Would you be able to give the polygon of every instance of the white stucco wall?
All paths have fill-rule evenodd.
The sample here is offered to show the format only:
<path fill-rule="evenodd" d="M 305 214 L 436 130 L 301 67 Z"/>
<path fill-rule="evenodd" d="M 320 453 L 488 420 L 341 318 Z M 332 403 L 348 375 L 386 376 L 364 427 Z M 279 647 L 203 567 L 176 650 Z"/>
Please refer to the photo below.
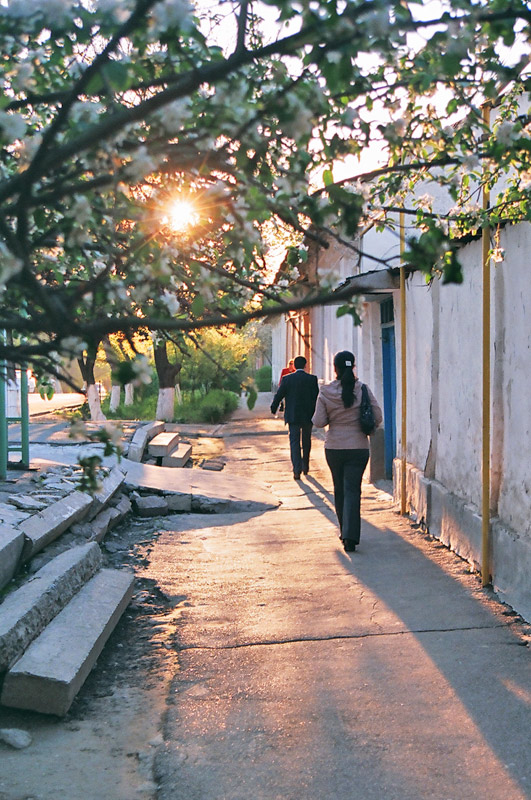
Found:
<path fill-rule="evenodd" d="M 531 299 L 531 289 L 529 279 L 529 253 L 531 249 L 531 224 L 525 223 L 504 231 L 500 240 L 505 252 L 505 261 L 494 269 L 493 286 L 495 293 L 493 326 L 496 334 L 493 386 L 495 397 L 493 428 L 497 433 L 497 440 L 493 440 L 493 460 L 496 471 L 500 476 L 498 511 L 500 518 L 510 527 L 531 539 Z M 500 432 L 498 421 L 501 414 L 504 423 Z"/>
<path fill-rule="evenodd" d="M 321 380 L 328 382 L 334 379 L 333 360 L 335 353 L 341 350 L 351 350 L 357 357 L 359 328 L 353 324 L 353 319 L 349 314 L 338 318 L 336 314 L 338 306 L 325 306 L 320 308 L 313 309 L 312 314 L 312 371 Z"/>
<path fill-rule="evenodd" d="M 415 273 L 406 281 L 406 358 L 407 386 L 407 461 L 424 470 L 428 456 L 432 436 L 431 407 L 433 360 L 433 304 L 434 294 L 433 287 L 428 287 L 422 274 Z M 402 409 L 400 385 L 401 365 L 401 355 L 400 338 L 401 325 L 399 292 L 395 299 L 396 348 L 397 354 L 397 439 L 401 440 L 401 419 Z"/>
<path fill-rule="evenodd" d="M 464 274 L 463 284 L 457 285 L 441 285 L 439 291 L 440 304 L 439 333 L 438 405 L 439 410 L 437 452 L 434 477 L 453 493 L 479 507 L 481 502 L 481 384 L 482 366 L 481 336 L 482 324 L 481 277 L 481 242 L 474 242 L 463 248 L 461 252 Z"/>
<path fill-rule="evenodd" d="M 283 316 L 278 316 L 272 320 L 271 324 L 272 328 L 272 380 L 273 388 L 277 386 L 281 370 L 286 365 L 286 342 L 285 321 Z"/>

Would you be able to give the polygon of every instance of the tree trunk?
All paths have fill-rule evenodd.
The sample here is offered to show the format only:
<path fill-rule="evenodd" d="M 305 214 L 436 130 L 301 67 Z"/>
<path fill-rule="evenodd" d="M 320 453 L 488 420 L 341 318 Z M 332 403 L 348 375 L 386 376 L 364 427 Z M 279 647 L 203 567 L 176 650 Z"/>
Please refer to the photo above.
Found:
<path fill-rule="evenodd" d="M 86 395 L 89 406 L 90 414 L 90 419 L 94 421 L 104 421 L 106 418 L 101 409 L 101 405 L 99 393 L 95 384 L 94 371 L 94 367 L 96 358 L 88 355 L 78 358 L 78 362 L 85 385 L 86 389 Z"/>
<path fill-rule="evenodd" d="M 169 361 L 167 350 L 167 343 L 164 341 L 154 347 L 155 364 L 159 381 L 159 390 L 156 415 L 157 420 L 166 421 L 172 421 L 174 417 L 175 386 L 177 378 L 181 370 L 182 362 L 177 362 L 173 364 Z"/>
<path fill-rule="evenodd" d="M 106 416 L 102 413 L 100 398 L 98 388 L 94 383 L 87 386 L 87 399 L 89 406 L 91 421 L 106 421 Z"/>
<path fill-rule="evenodd" d="M 172 422 L 174 417 L 175 395 L 175 387 L 168 387 L 164 388 L 160 388 L 158 394 L 156 414 L 156 419 L 158 420 Z"/>
<path fill-rule="evenodd" d="M 124 388 L 125 390 L 125 395 L 124 406 L 130 406 L 134 404 L 134 387 L 132 383 L 127 383 Z"/>
<path fill-rule="evenodd" d="M 115 412 L 118 407 L 120 403 L 121 392 L 121 388 L 120 384 L 113 384 L 111 388 L 110 407 L 110 411 Z"/>

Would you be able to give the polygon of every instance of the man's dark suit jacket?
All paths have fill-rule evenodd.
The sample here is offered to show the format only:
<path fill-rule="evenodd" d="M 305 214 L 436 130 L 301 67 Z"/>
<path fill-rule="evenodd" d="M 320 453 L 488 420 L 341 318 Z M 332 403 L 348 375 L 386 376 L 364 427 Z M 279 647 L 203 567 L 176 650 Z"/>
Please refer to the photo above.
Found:
<path fill-rule="evenodd" d="M 303 369 L 299 369 L 294 372 L 285 376 L 280 383 L 271 405 L 271 412 L 275 414 L 280 403 L 284 398 L 285 402 L 284 419 L 286 423 L 301 425 L 310 423 L 315 410 L 316 401 L 319 391 L 317 376 L 306 373 Z"/>

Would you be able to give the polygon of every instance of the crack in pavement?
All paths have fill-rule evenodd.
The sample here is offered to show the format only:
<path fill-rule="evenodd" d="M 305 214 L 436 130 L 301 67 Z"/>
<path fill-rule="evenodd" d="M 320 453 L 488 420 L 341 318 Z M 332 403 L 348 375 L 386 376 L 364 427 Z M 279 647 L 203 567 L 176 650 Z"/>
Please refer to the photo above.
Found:
<path fill-rule="evenodd" d="M 176 649 L 180 652 L 190 650 L 230 650 L 263 646 L 271 646 L 311 642 L 322 642 L 340 640 L 352 640 L 376 637 L 412 635 L 427 633 L 447 633 L 467 631 L 491 630 L 508 627 L 503 623 L 498 624 L 479 626 L 468 626 L 449 628 L 428 628 L 422 629 L 381 632 L 369 632 L 357 634 L 340 634 L 318 637 L 307 637 L 265 640 L 253 642 L 247 642 L 225 645 L 176 645 Z M 525 642 L 521 642 L 522 646 L 527 646 Z"/>

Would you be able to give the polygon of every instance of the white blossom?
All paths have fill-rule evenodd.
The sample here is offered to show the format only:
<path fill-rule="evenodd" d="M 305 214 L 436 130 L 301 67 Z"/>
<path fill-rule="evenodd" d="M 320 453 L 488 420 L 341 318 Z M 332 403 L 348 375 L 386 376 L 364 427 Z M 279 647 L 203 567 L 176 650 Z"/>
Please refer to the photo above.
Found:
<path fill-rule="evenodd" d="M 70 22 L 73 18 L 74 14 L 74 3 L 70 0 L 10 0 L 8 7 L 2 8 L 2 13 L 10 17 L 17 19 L 25 19 L 37 17 L 45 24 L 55 28 L 59 25 L 63 25 Z"/>
<path fill-rule="evenodd" d="M 69 354 L 82 355 L 87 348 L 87 343 L 82 340 L 76 336 L 70 336 L 64 338 L 61 343 L 62 348 L 68 352 Z"/>
<path fill-rule="evenodd" d="M 504 261 L 505 251 L 501 248 L 498 246 L 492 250 L 492 255 L 491 253 L 492 260 L 496 263 L 500 263 Z"/>
<path fill-rule="evenodd" d="M 24 61 L 16 66 L 16 68 L 9 74 L 12 89 L 16 92 L 19 92 L 35 88 L 34 67 L 29 61 Z"/>
<path fill-rule="evenodd" d="M 392 122 L 391 126 L 395 135 L 398 137 L 403 137 L 406 131 L 406 123 L 403 118 L 399 118 Z"/>
<path fill-rule="evenodd" d="M 174 101 L 163 108 L 160 113 L 160 120 L 162 125 L 167 133 L 171 134 L 183 128 L 190 118 L 191 102 L 189 97 Z"/>
<path fill-rule="evenodd" d="M 520 185 L 522 189 L 527 189 L 531 188 L 531 170 L 528 170 L 521 173 L 519 177 L 520 177 Z"/>
<path fill-rule="evenodd" d="M 149 153 L 145 145 L 141 145 L 138 149 L 130 162 L 125 166 L 125 174 L 133 180 L 140 180 L 146 175 L 156 170 L 157 168 L 157 163 Z"/>
<path fill-rule="evenodd" d="M 113 422 L 108 420 L 103 424 L 103 429 L 107 435 L 109 441 L 112 445 L 121 450 L 122 439 L 122 435 L 123 431 L 122 427 Z"/>
<path fill-rule="evenodd" d="M 74 10 L 72 0 L 42 0 L 39 4 L 44 20 L 48 25 L 55 26 L 63 24 L 70 23 L 74 16 Z"/>
<path fill-rule="evenodd" d="M 74 218 L 78 225 L 83 225 L 89 221 L 91 217 L 92 211 L 91 205 L 87 197 L 83 195 L 78 195 L 74 197 L 74 201 L 69 211 L 69 215 Z"/>
<path fill-rule="evenodd" d="M 193 10 L 188 0 L 163 0 L 156 4 L 152 10 L 152 17 L 153 23 L 157 31 L 166 31 L 168 28 L 177 27 L 183 30 L 189 30 L 192 26 L 191 14 Z"/>
<path fill-rule="evenodd" d="M 180 310 L 180 303 L 176 295 L 166 290 L 164 291 L 161 298 L 167 309 L 170 315 L 176 315 Z"/>
<path fill-rule="evenodd" d="M 126 288 L 121 281 L 114 281 L 109 288 L 107 297 L 110 303 L 113 304 L 120 302 L 125 302 L 128 297 L 127 289 Z"/>
<path fill-rule="evenodd" d="M 102 13 L 111 15 L 116 22 L 123 23 L 129 16 L 131 9 L 129 8 L 127 3 L 122 0 L 98 0 L 98 8 Z"/>
<path fill-rule="evenodd" d="M 24 136 L 26 129 L 26 123 L 22 115 L 17 113 L 12 112 L 0 111 L 0 129 L 2 130 L 3 138 L 9 142 L 19 139 Z"/>
<path fill-rule="evenodd" d="M 425 211 L 431 212 L 433 204 L 433 198 L 430 194 L 425 194 L 417 199 L 417 206 Z"/>
<path fill-rule="evenodd" d="M 462 163 L 464 168 L 468 171 L 477 171 L 481 166 L 481 162 L 478 156 L 474 153 L 470 153 L 463 158 Z"/>
<path fill-rule="evenodd" d="M 135 377 L 132 382 L 134 386 L 138 386 L 141 384 L 150 384 L 152 379 L 151 370 L 147 357 L 143 355 L 138 355 L 131 363 L 132 369 L 135 375 Z"/>
<path fill-rule="evenodd" d="M 514 141 L 517 137 L 514 123 L 507 121 L 503 121 L 498 127 L 495 133 L 496 141 L 506 146 L 510 146 Z"/>
<path fill-rule="evenodd" d="M 32 137 L 23 139 L 14 147 L 14 151 L 18 156 L 21 165 L 26 165 L 30 163 L 42 143 L 42 134 L 38 134 Z"/>
<path fill-rule="evenodd" d="M 75 439 L 80 438 L 84 439 L 88 438 L 89 433 L 88 428 L 85 422 L 81 419 L 77 419 L 72 422 L 70 426 L 69 437 Z"/>
<path fill-rule="evenodd" d="M 71 119 L 76 123 L 90 124 L 96 122 L 104 107 L 98 102 L 91 102 L 86 100 L 77 103 L 73 108 L 71 112 Z"/>

